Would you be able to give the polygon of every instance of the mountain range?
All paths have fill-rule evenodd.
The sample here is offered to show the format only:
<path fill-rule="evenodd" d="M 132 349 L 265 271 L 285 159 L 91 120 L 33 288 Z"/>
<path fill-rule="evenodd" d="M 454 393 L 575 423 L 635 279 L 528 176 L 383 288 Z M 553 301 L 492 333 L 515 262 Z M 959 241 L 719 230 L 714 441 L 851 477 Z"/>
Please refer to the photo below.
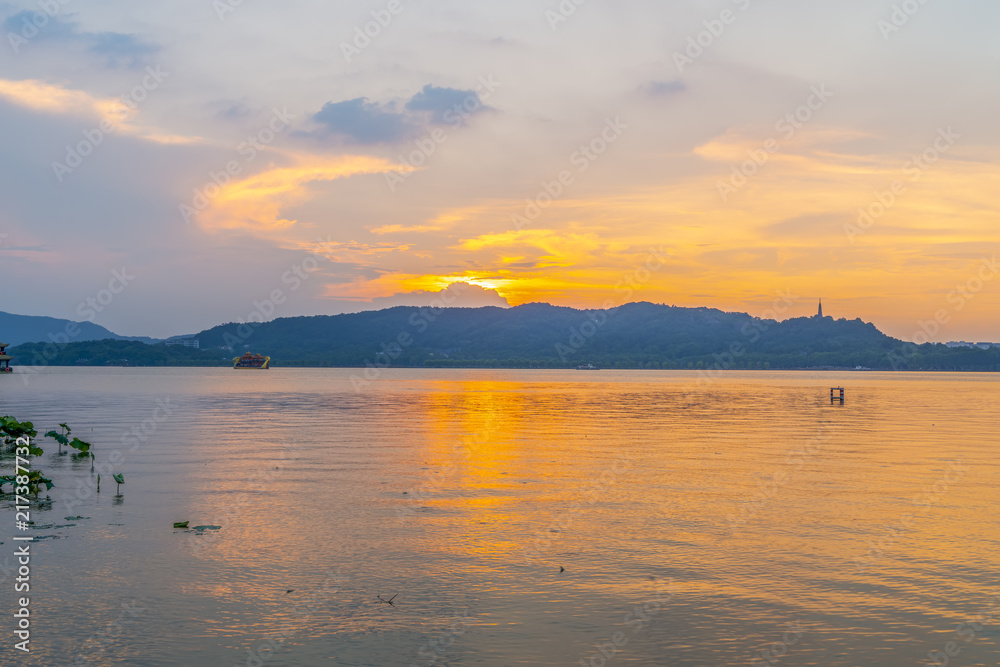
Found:
<path fill-rule="evenodd" d="M 107 339 L 137 341 L 152 343 L 159 342 L 154 338 L 120 336 L 101 326 L 87 321 L 79 322 L 49 317 L 20 315 L 0 311 L 0 342 L 8 343 L 13 346 L 31 342 L 81 342 Z"/>
<path fill-rule="evenodd" d="M 1000 349 L 952 349 L 940 344 L 913 345 L 887 336 L 867 322 L 818 316 L 777 321 L 709 308 L 687 308 L 639 302 L 608 310 L 581 310 L 536 303 L 509 308 L 430 308 L 402 307 L 340 315 L 284 318 L 262 323 L 228 323 L 194 334 L 200 348 L 116 339 L 49 345 L 38 343 L 20 345 L 12 350 L 20 365 L 225 365 L 242 352 L 251 351 L 271 356 L 274 366 L 421 367 L 528 367 L 557 368 L 591 364 L 604 368 L 730 369 L 871 368 L 1000 371 Z M 0 335 L 6 335 L 0 322 Z"/>

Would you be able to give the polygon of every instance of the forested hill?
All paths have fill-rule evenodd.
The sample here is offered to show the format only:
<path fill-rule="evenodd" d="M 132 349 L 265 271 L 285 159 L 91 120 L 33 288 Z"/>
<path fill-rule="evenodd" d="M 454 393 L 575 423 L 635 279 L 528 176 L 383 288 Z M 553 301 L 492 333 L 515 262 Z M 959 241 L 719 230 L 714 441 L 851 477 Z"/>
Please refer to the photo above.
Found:
<path fill-rule="evenodd" d="M 375 354 L 381 351 L 392 357 L 393 365 L 528 365 L 540 363 L 565 366 L 588 363 L 605 366 L 637 367 L 641 364 L 689 361 L 729 351 L 735 345 L 747 345 L 748 351 L 740 355 L 741 360 L 752 353 L 764 355 L 787 354 L 796 364 L 801 356 L 840 351 L 847 347 L 872 347 L 876 355 L 890 349 L 893 341 L 862 321 L 798 319 L 781 323 L 757 320 L 744 313 L 729 313 L 709 308 L 682 308 L 634 302 L 612 311 L 585 311 L 542 304 L 528 304 L 513 308 L 448 309 L 436 310 L 405 307 L 348 315 L 281 319 L 255 328 L 250 325 L 223 325 L 198 334 L 202 347 L 250 345 L 253 349 L 286 361 L 314 364 L 354 365 L 377 362 Z"/>
<path fill-rule="evenodd" d="M 202 350 L 158 345 L 140 346 L 108 341 L 60 346 L 50 364 L 100 364 L 127 358 L 130 365 L 219 365 L 247 350 L 271 356 L 275 366 L 343 366 L 388 365 L 396 367 L 568 367 L 589 363 L 604 368 L 853 368 L 857 366 L 876 368 L 1000 371 L 1000 350 L 950 349 L 942 345 L 915 346 L 886 336 L 862 320 L 799 318 L 779 322 L 707 308 L 684 308 L 635 302 L 610 311 L 588 311 L 531 303 L 513 308 L 441 309 L 403 307 L 345 315 L 287 318 L 261 324 L 226 324 L 196 334 Z M 29 365 L 41 348 L 27 345 L 15 349 L 20 364 Z"/>

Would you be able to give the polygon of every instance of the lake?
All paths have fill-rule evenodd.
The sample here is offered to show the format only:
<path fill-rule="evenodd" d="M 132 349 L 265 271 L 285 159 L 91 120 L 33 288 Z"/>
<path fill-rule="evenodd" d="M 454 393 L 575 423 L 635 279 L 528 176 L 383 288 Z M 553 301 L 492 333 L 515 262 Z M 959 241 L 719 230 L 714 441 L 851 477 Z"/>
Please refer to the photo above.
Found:
<path fill-rule="evenodd" d="M 89 461 L 59 454 L 54 440 L 40 438 L 45 454 L 33 461 L 57 483 L 42 506 L 32 507 L 30 657 L 14 649 L 16 550 L 13 499 L 4 495 L 0 552 L 5 624 L 2 665 L 404 665 L 709 665 L 908 666 L 932 664 L 993 667 L 1000 662 L 1000 494 L 997 435 L 1000 377 L 984 374 L 728 372 L 699 384 L 693 371 L 590 371 L 384 370 L 374 382 L 358 383 L 349 369 L 195 369 L 51 368 L 29 378 L 0 377 L 0 412 L 33 421 L 41 434 L 64 421 L 95 446 L 96 461 L 126 475 L 120 498 L 107 467 L 97 494 Z M 847 401 L 831 403 L 829 389 L 844 386 Z"/>

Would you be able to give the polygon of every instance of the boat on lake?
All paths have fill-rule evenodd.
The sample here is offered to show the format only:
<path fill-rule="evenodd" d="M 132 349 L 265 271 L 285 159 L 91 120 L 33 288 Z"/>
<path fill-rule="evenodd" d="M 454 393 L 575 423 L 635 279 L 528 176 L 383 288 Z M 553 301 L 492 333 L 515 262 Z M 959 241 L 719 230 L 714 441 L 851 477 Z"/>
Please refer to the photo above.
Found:
<path fill-rule="evenodd" d="M 576 370 L 602 370 L 598 367 L 596 367 L 589 363 L 585 365 L 580 365 L 576 367 Z"/>
<path fill-rule="evenodd" d="M 271 358 L 258 354 L 253 354 L 248 352 L 243 355 L 233 359 L 234 365 L 234 369 L 269 369 Z"/>

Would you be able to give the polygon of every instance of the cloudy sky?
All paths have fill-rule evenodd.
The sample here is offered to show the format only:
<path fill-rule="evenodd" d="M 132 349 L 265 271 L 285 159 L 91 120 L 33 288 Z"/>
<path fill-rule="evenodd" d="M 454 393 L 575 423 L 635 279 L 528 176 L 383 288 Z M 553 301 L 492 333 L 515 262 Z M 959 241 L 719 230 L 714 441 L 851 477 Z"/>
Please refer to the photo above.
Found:
<path fill-rule="evenodd" d="M 783 317 L 812 314 L 820 296 L 829 315 L 873 321 L 886 333 L 910 340 L 927 320 L 941 320 L 935 340 L 1000 340 L 999 124 L 1000 6 L 991 0 L 940 2 L 753 0 L 508 0 L 502 3 L 434 0 L 352 2 L 201 0 L 1 3 L 0 88 L 0 275 L 3 311 L 93 320 L 121 334 L 163 336 L 187 333 L 262 312 L 272 317 L 348 312 L 429 301 L 450 283 L 467 282 L 460 305 L 550 303 L 587 308 L 640 300 L 765 314 L 781 294 L 793 299 Z"/>

